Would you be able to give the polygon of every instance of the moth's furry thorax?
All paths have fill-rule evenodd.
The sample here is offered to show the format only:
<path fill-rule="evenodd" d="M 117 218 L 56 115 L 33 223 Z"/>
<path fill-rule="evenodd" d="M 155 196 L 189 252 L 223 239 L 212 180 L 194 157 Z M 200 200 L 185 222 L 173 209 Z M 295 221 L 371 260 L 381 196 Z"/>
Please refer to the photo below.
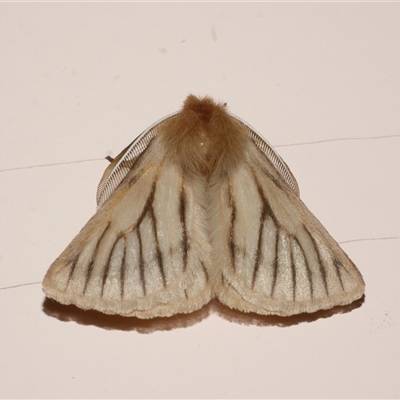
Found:
<path fill-rule="evenodd" d="M 241 125 L 231 116 L 227 113 L 225 105 L 216 103 L 209 97 L 200 98 L 190 95 L 186 100 L 180 113 L 175 117 L 167 121 L 162 128 L 161 133 L 167 156 L 170 161 L 178 163 L 186 171 L 192 173 L 199 173 L 209 178 L 212 174 L 223 174 L 229 169 L 235 168 L 243 158 L 243 153 L 246 142 L 246 135 Z"/>

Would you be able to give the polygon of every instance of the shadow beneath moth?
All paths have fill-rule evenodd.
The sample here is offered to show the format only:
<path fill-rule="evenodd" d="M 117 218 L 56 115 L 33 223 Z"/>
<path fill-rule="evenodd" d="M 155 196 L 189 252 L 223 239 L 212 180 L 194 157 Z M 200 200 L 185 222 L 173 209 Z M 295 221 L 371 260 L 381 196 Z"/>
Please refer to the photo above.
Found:
<path fill-rule="evenodd" d="M 63 322 L 73 322 L 83 325 L 95 326 L 107 330 L 132 331 L 142 334 L 147 334 L 162 331 L 167 331 L 190 327 L 201 322 L 212 314 L 215 314 L 229 322 L 247 326 L 276 327 L 285 328 L 302 323 L 309 323 L 321 319 L 329 318 L 334 315 L 347 313 L 359 307 L 363 304 L 365 296 L 364 296 L 350 304 L 342 306 L 337 306 L 327 310 L 321 310 L 311 313 L 303 313 L 290 316 L 264 315 L 252 313 L 245 313 L 225 306 L 214 299 L 198 310 L 185 314 L 177 314 L 167 317 L 156 317 L 149 319 L 142 319 L 134 317 L 127 318 L 120 315 L 112 315 L 106 314 L 93 310 L 86 310 L 80 309 L 73 305 L 63 305 L 46 297 L 43 303 L 43 312 L 46 314 Z"/>
<path fill-rule="evenodd" d="M 43 289 L 46 296 L 63 304 L 104 313 L 143 318 L 165 317 L 197 310 L 215 298 L 228 307 L 248 313 L 286 317 L 350 304 L 362 297 L 365 287 L 361 274 L 350 259 L 300 199 L 296 180 L 283 160 L 248 124 L 227 112 L 225 104 L 218 104 L 208 97 L 200 98 L 189 95 L 181 111 L 166 117 L 150 127 L 116 157 L 105 171 L 97 191 L 98 210 L 49 269 L 43 281 Z"/>

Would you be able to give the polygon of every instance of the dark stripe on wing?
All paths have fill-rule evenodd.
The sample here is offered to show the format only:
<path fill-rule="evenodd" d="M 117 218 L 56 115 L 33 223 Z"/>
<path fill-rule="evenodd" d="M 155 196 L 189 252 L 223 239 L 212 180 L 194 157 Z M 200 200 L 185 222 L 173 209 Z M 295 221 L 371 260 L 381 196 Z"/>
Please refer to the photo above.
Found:
<path fill-rule="evenodd" d="M 109 271 L 111 264 L 111 259 L 115 250 L 115 248 L 117 245 L 120 239 L 122 239 L 125 241 L 124 235 L 120 235 L 116 240 L 109 254 L 109 256 L 105 267 L 103 271 L 103 275 L 101 293 L 101 297 L 103 297 L 104 292 L 104 288 L 106 283 Z M 125 249 L 125 245 L 124 244 L 124 249 Z M 125 254 L 125 250 L 124 251 Z"/>
<path fill-rule="evenodd" d="M 66 285 L 65 290 L 67 289 L 71 279 L 74 273 L 75 268 L 79 258 L 79 254 L 78 253 L 68 264 L 68 266 L 70 269 Z"/>
<path fill-rule="evenodd" d="M 312 272 L 309 266 L 308 260 L 307 259 L 306 254 L 303 248 L 297 238 L 293 236 L 293 241 L 296 243 L 300 250 L 303 256 L 306 268 L 308 283 L 309 281 L 310 292 L 310 296 L 312 300 L 314 297 L 314 289 L 313 285 Z"/>
<path fill-rule="evenodd" d="M 264 206 L 262 209 L 262 213 L 259 228 L 257 247 L 257 249 L 253 270 L 253 274 L 251 288 L 254 289 L 255 284 L 259 268 L 259 266 L 261 258 L 262 247 L 261 247 L 263 236 L 264 228 L 264 224 L 266 212 L 266 208 Z"/>
<path fill-rule="evenodd" d="M 314 250 L 317 256 L 319 269 L 323 282 L 326 293 L 329 297 L 329 291 L 328 286 L 325 266 L 320 254 L 319 250 L 318 245 L 315 239 L 307 228 L 306 226 L 302 226 L 307 233 L 310 238 L 313 245 Z"/>
<path fill-rule="evenodd" d="M 279 256 L 278 258 L 279 252 L 279 229 L 276 230 L 275 243 L 275 250 L 273 266 L 273 279 L 271 289 L 271 297 L 273 297 L 276 285 L 278 273 L 279 263 Z"/>
<path fill-rule="evenodd" d="M 255 173 L 253 169 L 251 169 L 252 175 L 256 185 L 261 202 L 262 206 L 260 221 L 258 239 L 257 246 L 257 250 L 253 269 L 252 288 L 253 289 L 256 281 L 261 259 L 262 254 L 262 244 L 264 228 L 264 224 L 266 220 L 267 216 L 271 218 L 275 225 L 279 231 L 280 226 L 279 222 L 272 210 L 271 206 L 265 196 L 262 188 L 259 182 L 256 177 Z"/>
<path fill-rule="evenodd" d="M 297 300 L 296 299 L 296 288 L 297 284 L 296 279 L 296 269 L 294 261 L 293 250 L 293 243 L 294 242 L 290 241 L 290 258 L 291 268 L 292 288 L 292 293 L 293 301 Z"/>
<path fill-rule="evenodd" d="M 183 177 L 180 191 L 179 210 L 179 214 L 182 233 L 181 243 L 181 247 L 183 255 L 183 271 L 186 272 L 187 268 L 187 264 L 189 249 L 189 244 L 186 223 L 186 197 L 184 189 Z"/>
<path fill-rule="evenodd" d="M 152 187 L 150 193 L 147 199 L 142 211 L 137 220 L 136 224 L 134 225 L 132 230 L 138 229 L 141 224 L 143 220 L 149 212 L 152 207 L 152 204 L 154 200 L 155 190 L 156 186 L 157 178 L 153 181 Z"/>
<path fill-rule="evenodd" d="M 150 213 L 150 217 L 152 224 L 156 248 L 156 255 L 157 263 L 159 268 L 163 283 L 164 289 L 166 286 L 166 279 L 164 267 L 163 255 L 161 251 L 158 239 L 157 230 L 157 223 L 153 207 L 151 207 L 149 213 Z"/>
<path fill-rule="evenodd" d="M 137 231 L 137 235 L 139 246 L 139 274 L 141 282 L 144 297 L 145 295 L 146 297 L 146 281 L 144 264 L 143 251 L 142 244 L 142 240 L 140 232 L 140 228 L 138 228 Z"/>
<path fill-rule="evenodd" d="M 336 274 L 340 282 L 340 283 L 342 290 L 345 290 L 341 274 L 341 269 L 343 266 L 340 261 L 335 258 L 333 260 L 333 266 L 334 264 Z"/>
<path fill-rule="evenodd" d="M 232 266 L 234 273 L 236 270 L 236 256 L 235 233 L 236 210 L 235 203 L 232 192 L 232 185 L 230 179 L 228 182 L 228 200 L 230 211 L 230 217 L 229 236 L 228 243 L 231 259 Z"/>
<path fill-rule="evenodd" d="M 124 237 L 123 257 L 122 258 L 120 266 L 120 277 L 121 297 L 121 301 L 124 297 L 125 278 L 126 266 L 126 240 L 128 240 Z"/>
<path fill-rule="evenodd" d="M 110 222 L 108 222 L 108 223 L 96 244 L 95 248 L 92 254 L 91 260 L 88 267 L 86 271 L 84 288 L 83 291 L 83 295 L 85 294 L 87 287 L 91 277 L 94 264 L 97 253 L 98 250 L 101 242 L 110 226 Z"/>
<path fill-rule="evenodd" d="M 209 275 L 207 270 L 203 261 L 201 261 L 201 265 L 203 272 L 205 276 L 206 282 L 210 281 L 209 280 Z"/>
<path fill-rule="evenodd" d="M 155 249 L 156 253 L 155 255 L 160 273 L 163 282 L 163 286 L 166 287 L 166 277 L 164 267 L 164 257 L 161 250 L 158 239 L 157 230 L 157 219 L 154 210 L 153 206 L 156 190 L 158 179 L 158 173 L 152 185 L 150 193 L 143 208 L 142 212 L 132 230 L 138 230 L 138 236 L 140 239 L 140 257 L 141 261 L 139 263 L 140 275 L 142 280 L 142 284 L 144 295 L 146 294 L 145 275 L 144 276 L 145 261 L 143 255 L 142 244 L 139 229 L 140 231 L 140 226 L 146 216 L 149 216 L 152 225 L 155 245 Z"/>
<path fill-rule="evenodd" d="M 281 190 L 283 189 L 281 184 L 279 180 L 268 171 L 265 167 L 261 167 L 260 170 L 275 184 L 277 188 Z"/>
<path fill-rule="evenodd" d="M 277 228 L 280 228 L 280 224 L 278 220 L 273 212 L 269 202 L 268 201 L 265 195 L 261 185 L 257 179 L 255 174 L 253 170 L 252 171 L 253 177 L 255 181 L 257 188 L 257 190 L 261 200 L 263 208 L 263 214 L 265 211 L 265 215 L 267 215 L 271 217 L 274 223 Z"/>
<path fill-rule="evenodd" d="M 258 164 L 258 168 L 257 170 L 262 172 L 267 178 L 273 182 L 278 189 L 283 190 L 281 183 L 282 182 L 278 179 L 261 164 Z M 269 163 L 270 163 L 272 169 L 276 170 L 276 168 L 267 157 L 268 164 Z M 252 170 L 253 172 L 253 168 L 248 162 L 247 164 L 248 168 Z M 286 183 L 283 179 L 283 182 L 290 187 L 287 182 Z M 257 150 L 261 151 L 260 149 Z"/>

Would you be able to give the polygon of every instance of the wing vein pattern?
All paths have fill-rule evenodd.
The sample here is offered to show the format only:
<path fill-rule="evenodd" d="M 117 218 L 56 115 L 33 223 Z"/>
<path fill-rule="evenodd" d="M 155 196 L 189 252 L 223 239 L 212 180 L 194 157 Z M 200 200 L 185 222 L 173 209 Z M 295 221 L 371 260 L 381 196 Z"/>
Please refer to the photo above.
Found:
<path fill-rule="evenodd" d="M 189 96 L 181 112 L 168 116 L 145 131 L 113 160 L 104 173 L 97 192 L 98 210 L 49 269 L 43 281 L 43 288 L 47 296 L 65 304 L 74 304 L 83 309 L 94 309 L 105 313 L 150 318 L 194 311 L 215 298 L 232 308 L 243 311 L 286 316 L 349 304 L 363 295 L 365 286 L 360 273 L 350 259 L 300 199 L 297 182 L 286 163 L 247 123 L 226 113 L 225 106 L 216 104 L 210 98 L 200 99 Z"/>
<path fill-rule="evenodd" d="M 247 162 L 229 174 L 228 181 L 225 185 L 226 197 L 221 207 L 229 210 L 225 232 L 227 259 L 231 259 L 231 267 L 234 273 L 229 273 L 229 269 L 223 268 L 223 279 L 227 282 L 217 297 L 225 304 L 247 311 L 253 311 L 258 313 L 286 315 L 303 312 L 311 312 L 321 308 L 329 308 L 338 303 L 348 303 L 350 298 L 358 296 L 362 283 L 362 278 L 352 262 L 301 201 L 296 193 L 258 152 L 250 147 L 247 156 Z M 248 204 L 253 204 L 250 211 Z"/>
<path fill-rule="evenodd" d="M 158 142 L 156 138 L 150 144 L 155 150 L 144 153 L 131 169 L 114 193 L 84 228 L 54 264 L 54 268 L 49 271 L 53 276 L 54 294 L 60 301 L 69 304 L 72 298 L 82 308 L 93 308 L 113 314 L 117 306 L 119 314 L 130 315 L 135 309 L 135 314 L 145 318 L 150 317 L 156 310 L 163 315 L 179 312 L 190 312 L 211 299 L 209 249 L 203 204 L 198 204 L 197 199 L 201 194 L 204 183 L 190 184 L 176 165 L 166 162 L 157 146 Z"/>

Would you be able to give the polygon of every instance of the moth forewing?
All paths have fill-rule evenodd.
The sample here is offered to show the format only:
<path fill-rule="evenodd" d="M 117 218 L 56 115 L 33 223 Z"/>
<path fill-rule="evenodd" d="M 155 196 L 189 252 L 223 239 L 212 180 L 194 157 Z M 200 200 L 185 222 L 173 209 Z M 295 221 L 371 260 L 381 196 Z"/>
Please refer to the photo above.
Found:
<path fill-rule="evenodd" d="M 255 149 L 250 146 L 246 155 L 247 162 L 229 174 L 230 190 L 229 199 L 223 207 L 235 214 L 223 235 L 230 237 L 224 250 L 231 255 L 231 265 L 223 268 L 224 279 L 233 290 L 222 290 L 218 297 L 221 302 L 236 308 L 261 314 L 276 314 L 284 316 L 306 312 L 312 312 L 350 303 L 362 296 L 364 291 L 364 283 L 360 273 L 348 257 L 280 176 L 275 173 L 273 163 L 266 162 Z M 247 209 L 250 198 L 254 207 L 253 216 L 249 218 Z M 239 216 L 246 213 L 246 217 Z"/>
<path fill-rule="evenodd" d="M 181 112 L 173 114 L 154 124 L 114 159 L 104 174 L 98 190 L 99 209 L 50 268 L 43 281 L 43 289 L 46 295 L 64 304 L 73 304 L 84 309 L 93 309 L 109 314 L 147 318 L 190 312 L 200 308 L 215 297 L 228 306 L 247 312 L 287 316 L 352 303 L 364 294 L 364 283 L 360 273 L 348 257 L 298 197 L 297 183 L 289 168 L 273 149 L 259 137 L 249 125 L 226 112 L 224 105 L 214 103 L 211 99 L 188 96 Z"/>

